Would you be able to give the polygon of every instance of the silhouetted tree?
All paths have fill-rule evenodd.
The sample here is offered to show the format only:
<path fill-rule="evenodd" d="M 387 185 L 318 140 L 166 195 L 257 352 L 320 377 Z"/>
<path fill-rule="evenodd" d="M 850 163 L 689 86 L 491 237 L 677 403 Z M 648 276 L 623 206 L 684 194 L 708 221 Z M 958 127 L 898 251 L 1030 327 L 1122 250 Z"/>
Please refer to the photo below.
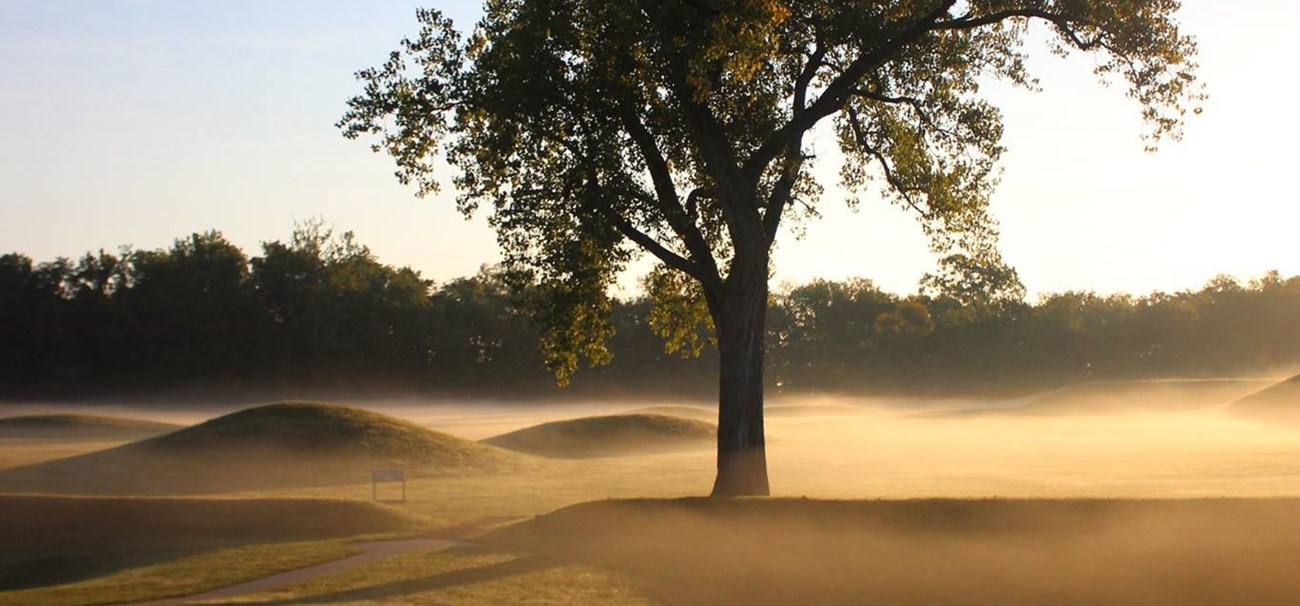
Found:
<path fill-rule="evenodd" d="M 879 333 L 873 328 L 878 316 L 894 309 L 898 298 L 881 291 L 869 280 L 852 279 L 845 282 L 818 280 L 797 287 L 778 297 L 772 310 L 771 335 L 768 342 L 774 347 L 773 366 L 783 385 L 796 389 L 815 389 L 817 385 L 842 388 L 858 382 L 863 372 L 870 372 L 869 366 L 878 362 L 877 349 Z"/>
<path fill-rule="evenodd" d="M 421 195 L 437 188 L 432 169 L 442 148 L 457 168 L 461 211 L 489 203 L 508 267 L 540 291 L 543 353 L 560 378 L 572 373 L 580 359 L 605 363 L 610 311 L 609 287 L 638 247 L 689 278 L 676 300 L 702 299 L 698 320 L 711 319 L 720 358 L 717 495 L 768 494 L 763 419 L 764 361 L 770 254 L 783 218 L 814 207 L 820 189 L 811 174 L 806 133 L 820 124 L 834 125 L 844 155 L 843 182 L 853 192 L 877 182 L 891 198 L 916 210 L 939 251 L 978 255 L 997 234 L 985 213 L 1002 132 L 999 112 L 977 95 L 981 79 L 990 76 L 1028 85 L 1023 46 L 1029 21 L 1043 21 L 1055 31 L 1057 48 L 1092 52 L 1101 74 L 1125 80 L 1156 138 L 1177 132 L 1182 114 L 1196 97 L 1190 59 L 1196 48 L 1171 19 L 1178 3 L 1137 0 L 923 0 L 898 2 L 739 0 L 684 1 L 562 0 L 547 2 L 490 1 L 475 32 L 465 40 L 437 10 L 418 12 L 423 29 L 380 67 L 357 73 L 365 88 L 339 123 L 347 136 L 380 135 L 374 147 L 395 157 L 400 181 L 416 184 Z"/>
<path fill-rule="evenodd" d="M 14 253 L 0 257 L 0 344 L 0 381 L 7 386 L 30 385 L 52 368 L 58 367 L 73 349 L 62 321 L 66 305 L 64 287 L 69 269 L 66 259 L 35 265 L 30 257 Z"/>
<path fill-rule="evenodd" d="M 37 264 L 20 253 L 0 256 L 0 397 L 73 397 L 178 388 L 227 396 L 242 387 L 290 392 L 304 389 L 363 392 L 391 390 L 506 396 L 555 396 L 542 365 L 537 335 L 501 268 L 484 268 L 478 275 L 452 280 L 436 288 L 412 269 L 383 265 L 352 236 L 321 229 L 297 227 L 289 244 L 266 243 L 263 256 L 248 260 L 215 232 L 192 235 L 165 250 L 102 252 Z M 1024 391 L 1083 380 L 1158 377 L 1227 376 L 1300 364 L 1300 279 L 1271 273 L 1246 282 L 1219 276 L 1202 288 L 1140 296 L 1068 292 L 1043 296 L 1037 304 L 1017 303 L 991 307 L 946 296 L 899 296 L 881 291 L 868 280 L 816 281 L 773 295 L 769 312 L 770 384 L 787 392 L 895 390 L 914 394 Z M 714 346 L 705 327 L 690 321 L 682 306 L 646 295 L 611 303 L 611 363 L 584 375 L 574 385 L 588 396 L 699 395 L 717 377 L 717 362 Z M 654 273 L 645 289 L 674 288 L 675 273 Z M 666 351 L 665 338 L 680 348 Z"/>
<path fill-rule="evenodd" d="M 485 267 L 477 276 L 453 280 L 439 287 L 431 298 L 437 317 L 435 344 L 431 351 L 431 360 L 442 380 L 465 386 L 487 385 L 497 381 L 510 380 L 514 389 L 526 390 L 529 385 L 535 386 L 542 374 L 535 333 L 528 321 L 514 305 L 510 290 L 501 271 Z"/>
<path fill-rule="evenodd" d="M 254 367 L 259 353 L 250 349 L 248 341 L 237 336 L 257 332 L 263 318 L 252 296 L 248 260 L 242 251 L 225 239 L 219 231 L 209 231 L 176 240 L 168 250 L 134 252 L 132 256 L 132 285 L 121 293 L 122 302 L 133 325 L 133 339 L 123 355 L 138 367 L 146 368 L 157 377 L 156 385 L 222 378 Z"/>

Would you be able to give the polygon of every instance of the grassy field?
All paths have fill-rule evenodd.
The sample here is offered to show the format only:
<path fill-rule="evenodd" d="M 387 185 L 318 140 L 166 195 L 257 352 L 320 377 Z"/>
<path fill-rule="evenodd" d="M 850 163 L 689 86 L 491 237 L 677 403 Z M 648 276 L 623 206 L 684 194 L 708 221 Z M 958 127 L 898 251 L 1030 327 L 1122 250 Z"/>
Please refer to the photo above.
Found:
<path fill-rule="evenodd" d="M 122 445 L 128 442 L 119 439 L 109 440 L 95 440 L 67 439 L 63 440 L 43 439 L 0 439 L 0 470 L 51 461 L 99 451 Z"/>
<path fill-rule="evenodd" d="M 1228 604 L 1293 605 L 1300 599 L 1300 579 L 1292 574 L 1300 554 L 1300 500 L 970 500 L 834 501 L 803 499 L 717 501 L 678 499 L 592 502 L 573 506 L 487 535 L 474 546 L 448 552 L 400 555 L 335 575 L 236 599 L 232 603 L 284 606 L 302 604 L 609 604 L 752 605 L 816 604 L 1001 605 L 1076 604 L 1187 606 Z"/>
<path fill-rule="evenodd" d="M 124 560 L 122 553 L 88 553 L 87 565 L 100 567 L 76 577 L 91 576 L 77 582 L 21 591 L 0 592 L 0 603 L 22 605 L 59 604 L 65 606 L 103 604 L 128 599 L 192 593 L 346 555 L 347 543 L 336 540 L 258 542 L 270 539 L 256 536 L 246 516 L 225 512 L 214 517 L 244 527 L 232 534 L 239 541 L 253 543 L 239 546 L 158 527 L 148 535 L 167 538 L 162 546 L 137 546 L 138 553 Z M 486 516 L 525 518 L 596 497 L 658 495 L 679 497 L 708 490 L 707 465 L 693 472 L 656 473 L 656 462 L 642 458 L 589 461 L 554 461 L 539 469 L 498 474 L 416 478 L 408 481 L 408 503 L 387 508 L 402 511 L 418 522 L 404 534 L 430 532 L 443 537 L 439 529 L 467 525 Z M 461 597 L 440 603 L 508 604 L 495 598 L 535 589 L 544 600 L 536 603 L 649 603 L 637 600 L 622 602 L 596 596 L 630 596 L 619 577 L 586 566 L 539 570 L 536 575 L 516 577 L 486 588 L 474 584 L 450 594 Z M 515 555 L 483 550 L 456 554 L 409 554 L 372 565 L 363 571 L 308 584 L 323 591 L 363 580 L 380 585 L 406 578 L 418 578 L 437 570 L 471 570 L 486 560 L 511 559 Z M 286 489 L 240 493 L 237 497 L 266 503 L 301 504 L 304 499 L 340 500 L 360 504 L 370 498 L 370 484 Z M 18 550 L 6 553 L 35 555 L 22 545 L 36 545 L 55 553 L 68 551 L 68 546 L 34 534 L 7 542 Z M 320 517 L 308 509 L 284 511 L 279 517 L 287 519 Z M 134 536 L 139 529 L 109 521 L 103 528 Z M 139 505 L 171 499 L 114 499 Z M 137 519 L 151 524 L 155 516 L 141 510 Z M 85 521 L 107 519 L 98 515 L 87 515 Z M 18 512 L 10 520 L 32 519 Z M 469 595 L 482 597 L 482 601 L 469 601 Z M 221 502 L 226 498 L 193 500 Z M 131 549 L 129 539 L 118 543 Z M 554 587 L 538 588 L 538 581 Z M 75 524 L 67 530 L 76 534 Z"/>
<path fill-rule="evenodd" d="M 0 495 L 0 543 L 6 546 L 0 554 L 0 589 L 18 589 L 77 581 L 190 555 L 235 547 L 246 548 L 223 558 L 239 564 L 232 568 L 246 572 L 256 568 L 255 561 L 269 562 L 266 558 L 247 557 L 247 546 L 354 536 L 363 534 L 409 532 L 422 526 L 422 521 L 400 511 L 370 503 L 337 500 L 277 499 L 110 498 Z M 331 547 L 303 544 L 301 557 L 292 555 L 298 548 L 271 547 L 271 561 L 287 558 L 290 564 L 340 554 L 338 543 Z M 231 577 L 232 572 L 213 570 L 214 582 Z M 193 574 L 179 576 L 193 579 Z"/>
<path fill-rule="evenodd" d="M 44 414 L 40 415 L 24 415 L 0 418 L 0 438 L 80 440 L 130 440 L 157 435 L 179 429 L 178 425 L 153 421 L 84 414 Z"/>
<path fill-rule="evenodd" d="M 0 470 L 0 492 L 160 495 L 205 493 L 222 494 L 268 487 L 347 484 L 368 479 L 370 471 L 377 468 L 404 468 L 414 475 L 451 475 L 527 467 L 528 457 L 432 430 L 400 419 L 363 410 L 310 402 L 290 402 L 251 408 L 162 435 L 79 456 Z"/>
<path fill-rule="evenodd" d="M 1263 379 L 1190 379 L 1186 380 L 1118 380 L 1085 382 L 1031 397 L 1023 406 L 1011 411 L 1021 414 L 1052 415 L 1099 415 L 1138 411 L 1151 412 L 1169 412 L 1197 410 L 1223 405 L 1270 385 L 1271 381 Z"/>
<path fill-rule="evenodd" d="M 399 512 L 410 524 L 397 532 L 465 536 L 463 526 L 486 517 L 519 519 L 512 529 L 476 534 L 474 547 L 390 557 L 349 571 L 234 601 L 251 603 L 580 604 L 878 603 L 895 604 L 1296 604 L 1299 594 L 1284 569 L 1300 562 L 1300 505 L 1283 497 L 1300 495 L 1300 434 L 1293 426 L 1243 419 L 1223 411 L 1155 404 L 1163 412 L 1117 415 L 990 417 L 926 417 L 868 405 L 789 402 L 770 421 L 770 472 L 776 493 L 798 498 L 720 503 L 684 498 L 708 493 L 714 458 L 708 449 L 580 459 L 549 459 L 510 454 L 511 464 L 410 474 L 407 503 L 374 511 Z M 196 509 L 176 519 L 215 519 L 231 525 L 219 537 L 183 527 L 156 526 L 159 545 L 134 545 L 123 537 L 105 542 L 125 548 L 91 557 L 75 576 L 28 580 L 28 584 L 62 583 L 0 593 L 0 603 L 81 605 L 197 591 L 344 555 L 350 547 L 340 537 L 376 532 L 375 528 L 338 528 L 338 534 L 295 534 L 282 520 L 322 519 L 310 503 L 362 503 L 372 497 L 367 475 L 309 485 L 298 483 L 204 493 L 185 499 L 62 499 L 124 508 L 117 514 L 54 515 L 57 505 L 0 514 L 18 525 L 41 519 L 69 537 L 105 532 L 139 538 L 142 524 L 170 519 L 149 509 L 165 502 L 217 508 L 240 502 L 283 504 L 272 515 Z M 437 429 L 444 414 L 463 437 L 477 438 L 576 416 L 567 410 L 520 409 L 516 418 L 499 406 L 478 426 L 466 408 L 424 410 L 420 421 Z M 38 532 L 5 539 L 9 571 L 42 550 L 53 557 L 74 550 Z M 31 463 L 76 447 L 29 441 L 0 452 L 0 463 Z M 380 416 L 326 408 L 316 412 L 357 422 L 361 441 L 391 422 Z M 207 449 L 237 442 L 249 432 L 228 426 L 218 433 L 198 434 Z M 310 421 L 287 433 L 314 446 L 333 439 Z M 46 559 L 46 568 L 77 570 Z M 274 537 L 254 530 L 275 527 Z"/>
<path fill-rule="evenodd" d="M 122 603 L 196 594 L 282 571 L 293 570 L 345 557 L 354 551 L 346 539 L 280 542 L 233 545 L 218 542 L 192 543 L 167 551 L 147 555 L 113 556 L 118 569 L 101 567 L 100 573 L 90 578 L 35 588 L 0 591 L 0 602 L 10 606 L 86 606 Z M 100 562 L 110 561 L 108 557 L 101 557 Z"/>
<path fill-rule="evenodd" d="M 483 440 L 484 443 L 520 452 L 555 458 L 581 458 L 607 456 L 622 456 L 676 450 L 710 448 L 715 444 L 716 426 L 700 420 L 660 414 L 622 414 L 579 418 L 540 424 Z"/>
<path fill-rule="evenodd" d="M 710 422 L 717 421 L 717 410 L 701 406 L 664 404 L 662 405 L 648 406 L 632 409 L 621 414 L 645 414 L 664 415 Z"/>
<path fill-rule="evenodd" d="M 956 500 L 878 501 L 763 500 L 718 501 L 692 499 L 597 502 L 574 506 L 492 535 L 487 543 L 569 565 L 592 565 L 635 582 L 642 593 L 672 604 L 997 604 L 1006 606 L 1040 604 L 1176 605 L 1225 604 L 1283 605 L 1300 603 L 1300 503 L 1296 500 Z"/>
<path fill-rule="evenodd" d="M 1229 409 L 1235 414 L 1300 426 L 1300 374 L 1287 380 L 1273 384 L 1262 390 L 1239 399 L 1232 403 Z"/>
<path fill-rule="evenodd" d="M 510 605 L 545 606 L 576 604 L 610 606 L 652 606 L 666 603 L 648 592 L 638 579 L 603 566 L 557 560 L 535 554 L 513 553 L 492 548 L 468 547 L 445 552 L 401 555 L 344 573 L 234 600 L 227 603 L 284 606 L 327 603 L 331 604 Z"/>

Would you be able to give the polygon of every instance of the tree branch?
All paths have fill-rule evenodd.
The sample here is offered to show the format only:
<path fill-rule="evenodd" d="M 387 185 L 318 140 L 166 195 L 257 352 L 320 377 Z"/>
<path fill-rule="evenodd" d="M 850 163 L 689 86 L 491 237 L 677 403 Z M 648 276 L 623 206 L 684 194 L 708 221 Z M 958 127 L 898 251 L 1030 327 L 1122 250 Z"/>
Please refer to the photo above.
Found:
<path fill-rule="evenodd" d="M 600 208 L 623 235 L 651 253 L 668 266 L 681 271 L 702 283 L 710 283 L 718 280 L 716 274 L 711 276 L 698 264 L 680 256 L 667 248 L 652 237 L 639 230 L 620 214 L 603 204 Z"/>
<path fill-rule="evenodd" d="M 762 218 L 763 231 L 769 245 L 775 240 L 776 234 L 785 209 L 791 200 L 793 189 L 798 179 L 801 166 L 803 161 L 802 152 L 803 133 L 800 134 L 786 152 L 782 174 L 775 184 Z"/>
<path fill-rule="evenodd" d="M 607 197 L 601 194 L 604 189 L 594 173 L 589 173 L 585 179 L 594 190 L 593 198 L 598 201 L 595 207 L 606 216 L 620 233 L 655 256 L 668 266 L 681 271 L 705 284 L 718 281 L 716 265 L 706 266 L 685 258 L 674 252 L 652 237 L 639 229 L 607 202 Z M 560 139 L 556 141 L 579 158 L 589 158 L 588 154 L 567 139 Z M 618 193 L 633 198 L 654 198 L 646 193 L 623 190 Z M 713 261 L 711 254 L 708 259 L 711 265 Z"/>
<path fill-rule="evenodd" d="M 867 73 L 883 64 L 898 51 L 934 28 L 935 22 L 942 17 L 956 4 L 956 0 L 944 0 L 934 9 L 920 18 L 891 39 L 854 60 L 839 76 L 835 77 L 822 94 L 809 106 L 801 111 L 796 111 L 790 120 L 763 143 L 744 164 L 741 172 L 748 179 L 756 183 L 771 162 L 782 153 L 791 139 L 816 125 L 820 120 L 841 110 L 858 82 Z"/>
<path fill-rule="evenodd" d="M 1088 40 L 1081 39 L 1073 29 L 1074 24 L 1090 24 L 1082 20 L 1074 21 L 1064 15 L 1030 7 L 1013 8 L 978 16 L 966 15 L 950 20 L 937 23 L 934 29 L 939 30 L 967 30 L 1000 22 L 1007 19 L 1016 18 L 1037 18 L 1053 23 L 1061 33 L 1068 37 L 1080 50 L 1091 50 L 1103 45 L 1101 36 Z"/>
<path fill-rule="evenodd" d="M 687 123 L 696 139 L 704 161 L 706 170 L 710 173 L 718 187 L 718 192 L 729 228 L 733 234 L 733 239 L 739 242 L 746 239 L 745 233 L 756 234 L 759 223 L 757 209 L 750 204 L 753 189 L 752 182 L 743 178 L 734 153 L 729 144 L 721 126 L 708 107 L 694 100 L 689 84 L 684 81 L 677 84 Z"/>
<path fill-rule="evenodd" d="M 926 124 L 932 124 L 928 114 L 920 100 L 913 97 L 905 96 L 892 96 L 877 92 L 861 89 L 855 89 L 854 94 L 860 97 L 884 103 L 897 105 L 902 104 L 908 105 L 914 110 L 919 118 Z"/>
<path fill-rule="evenodd" d="M 807 91 L 818 70 L 824 65 L 823 61 L 827 52 L 820 39 L 816 43 L 813 51 L 803 69 L 796 79 L 793 98 L 793 112 L 799 112 L 805 109 Z"/>
<path fill-rule="evenodd" d="M 606 186 L 602 185 L 593 173 L 587 178 L 594 191 L 593 199 L 600 201 L 596 204 L 597 209 L 609 219 L 616 229 L 626 237 L 653 255 L 669 267 L 683 272 L 707 286 L 721 281 L 715 267 L 711 269 L 694 260 L 683 257 L 637 227 L 626 217 L 613 208 L 607 201 L 609 197 L 602 194 L 610 189 Z M 633 198 L 645 198 L 651 195 L 641 191 L 634 191 L 615 188 L 614 193 Z"/>
<path fill-rule="evenodd" d="M 624 127 L 643 157 L 655 188 L 655 206 L 659 209 L 667 223 L 682 241 L 690 255 L 705 271 L 717 277 L 717 266 L 711 250 L 688 210 L 683 207 L 672 179 L 671 171 L 652 134 L 633 111 L 625 103 L 620 105 Z"/>
<path fill-rule="evenodd" d="M 907 186 L 900 181 L 893 171 L 888 159 L 876 147 L 871 144 L 863 130 L 858 118 L 858 113 L 851 106 L 847 108 L 849 124 L 854 136 L 855 141 L 863 151 L 877 160 L 880 164 L 886 180 L 894 190 L 898 192 L 906 204 L 926 219 L 930 219 L 930 213 L 923 209 L 912 197 L 912 193 L 924 191 L 921 187 Z"/>

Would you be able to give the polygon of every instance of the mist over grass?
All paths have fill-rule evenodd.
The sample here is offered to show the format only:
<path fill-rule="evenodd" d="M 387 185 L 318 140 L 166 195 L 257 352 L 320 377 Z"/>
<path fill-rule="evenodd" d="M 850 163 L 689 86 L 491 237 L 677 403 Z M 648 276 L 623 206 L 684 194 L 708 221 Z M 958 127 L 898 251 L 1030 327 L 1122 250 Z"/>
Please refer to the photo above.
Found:
<path fill-rule="evenodd" d="M 401 512 L 366 503 L 331 500 L 222 499 L 218 500 L 66 497 L 0 495 L 0 542 L 7 546 L 0 558 L 0 591 L 53 584 L 97 576 L 119 569 L 168 560 L 217 548 L 411 530 L 418 522 Z"/>
<path fill-rule="evenodd" d="M 780 395 L 768 400 L 768 453 L 774 500 L 715 502 L 688 498 L 707 493 L 716 462 L 711 448 L 634 450 L 592 458 L 527 458 L 524 465 L 409 467 L 405 512 L 424 530 L 459 526 L 483 519 L 521 518 L 527 522 L 496 535 L 476 535 L 477 547 L 435 555 L 412 554 L 247 600 L 251 603 L 442 599 L 449 595 L 466 604 L 515 602 L 535 596 L 614 604 L 785 604 L 801 600 L 813 603 L 964 604 L 1294 604 L 1300 591 L 1288 571 L 1300 556 L 1300 426 L 1239 413 L 1238 406 L 1287 382 L 1249 379 L 1087 382 L 1010 399 Z M 558 423 L 582 429 L 565 435 L 565 448 L 609 446 L 602 419 L 667 415 L 683 423 L 708 424 L 708 400 L 590 400 L 540 404 L 410 398 L 353 402 L 359 409 L 317 404 L 263 408 L 222 416 L 229 406 L 205 409 L 142 407 L 114 410 L 137 418 L 183 420 L 190 428 L 131 446 L 151 455 L 150 467 L 138 467 L 132 492 L 200 495 L 215 509 L 232 497 L 296 505 L 299 499 L 370 500 L 369 465 L 410 463 L 366 456 L 343 463 L 332 454 L 391 449 L 410 455 L 404 436 L 438 435 L 453 445 Z M 84 583 L 10 593 L 21 604 L 86 604 L 113 586 L 164 587 L 151 582 L 201 566 L 227 571 L 232 582 L 278 568 L 274 561 L 309 563 L 338 552 L 338 545 L 269 543 L 234 552 L 176 533 L 181 558 L 132 560 L 122 555 L 86 560 Z M 0 439 L 0 492 L 24 489 L 16 477 L 70 494 L 103 491 L 114 467 L 86 464 L 114 442 Z M 273 481 L 260 484 L 178 482 L 177 477 L 221 467 L 239 452 L 236 473 Z M 249 528 L 257 516 L 222 514 L 213 518 Z M 58 557 L 61 547 L 29 534 L 25 540 Z M 79 527 L 108 517 L 86 514 L 65 529 L 75 536 Z M 174 475 L 147 473 L 184 454 Z M 289 467 L 308 475 L 311 481 L 279 481 Z M 250 569 L 221 564 L 232 557 L 258 563 Z M 130 524 L 112 524 L 87 533 L 131 529 Z M 96 452 L 60 461 L 79 448 Z"/>
<path fill-rule="evenodd" d="M 966 398 L 947 400 L 821 396 L 771 398 L 768 407 L 769 463 L 775 494 L 849 498 L 984 497 L 1194 497 L 1295 495 L 1300 484 L 1300 431 L 1294 425 L 1240 415 L 1234 402 L 1260 389 L 1256 380 L 1097 382 L 1011 400 Z M 708 437 L 699 429 L 711 413 L 707 401 L 626 402 L 594 400 L 547 405 L 405 399 L 355 403 L 364 408 L 403 419 L 463 442 L 466 454 L 480 447 L 470 442 L 559 422 L 574 432 L 555 432 L 542 446 L 566 448 L 570 453 L 622 451 L 625 460 L 592 462 L 594 479 L 620 467 L 662 466 L 666 477 L 690 479 L 677 494 L 690 494 L 711 477 L 714 460 Z M 244 426 L 225 438 L 210 425 L 193 443 L 160 453 L 151 466 L 190 451 L 203 452 L 204 440 L 222 438 L 205 460 L 181 463 L 175 473 L 206 473 L 236 453 L 265 453 L 241 458 L 252 476 L 265 476 L 262 486 L 275 487 L 292 468 L 320 481 L 365 484 L 368 465 L 403 465 L 401 456 L 363 456 L 348 465 L 331 458 L 339 449 L 318 451 L 312 467 L 311 456 L 281 450 L 283 441 L 258 452 L 254 432 Z M 647 410 L 676 415 L 700 438 L 698 447 L 672 453 L 671 435 L 644 434 L 616 448 L 625 437 L 598 422 L 603 417 L 642 413 Z M 407 463 L 412 472 L 444 477 L 494 473 L 505 466 L 458 466 L 455 457 L 427 465 Z M 339 448 L 363 448 L 364 438 L 335 433 L 310 439 L 336 441 Z M 606 496 L 636 496 L 635 484 L 614 483 Z M 13 470 L 0 473 L 0 491 L 20 488 Z M 148 441 L 137 453 L 151 452 L 180 438 Z M 266 424 L 281 438 L 293 429 L 291 422 Z M 520 471 L 559 464 L 532 459 Z M 53 475 L 26 471 L 26 482 Z M 346 417 L 374 420 L 366 414 L 345 412 Z M 387 445 L 397 449 L 403 441 L 394 439 Z"/>
<path fill-rule="evenodd" d="M 606 456 L 624 456 L 642 453 L 694 449 L 710 449 L 715 442 L 717 428 L 712 424 L 696 419 L 659 414 L 633 413 L 627 414 L 594 416 L 550 422 L 518 430 L 483 440 L 486 443 L 516 451 L 558 458 L 580 458 Z"/>
<path fill-rule="evenodd" d="M 45 415 L 24 415 L 0 418 L 0 438 L 37 439 L 60 439 L 64 440 L 83 439 L 130 439 L 152 436 L 179 429 L 176 424 L 145 420 L 82 414 L 49 414 Z"/>
<path fill-rule="evenodd" d="M 1300 500 L 1267 501 L 1198 500 L 1188 501 L 1068 500 L 1048 501 L 913 501 L 719 500 L 691 499 L 593 502 L 564 509 L 488 537 L 506 549 L 532 552 L 567 561 L 597 565 L 640 580 L 644 591 L 675 604 L 723 605 L 852 604 L 966 605 L 1099 604 L 1145 606 L 1249 604 L 1282 606 L 1300 601 L 1300 581 L 1292 572 L 1300 544 Z"/>
<path fill-rule="evenodd" d="M 0 470 L 0 491 L 109 494 L 181 494 L 224 493 L 270 487 L 346 484 L 367 480 L 372 469 L 406 468 L 412 475 L 442 475 L 486 473 L 528 465 L 526 456 L 434 431 L 405 420 L 364 410 L 312 402 L 286 402 L 250 408 L 158 436 L 74 457 Z"/>

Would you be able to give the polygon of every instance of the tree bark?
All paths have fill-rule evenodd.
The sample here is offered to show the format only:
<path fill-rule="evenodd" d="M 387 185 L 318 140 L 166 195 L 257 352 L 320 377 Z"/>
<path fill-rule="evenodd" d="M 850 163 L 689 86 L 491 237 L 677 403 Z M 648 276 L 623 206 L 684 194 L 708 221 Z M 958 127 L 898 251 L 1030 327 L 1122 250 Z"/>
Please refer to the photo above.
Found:
<path fill-rule="evenodd" d="M 763 411 L 763 394 L 765 323 L 768 290 L 766 261 L 745 276 L 733 276 L 735 282 L 729 283 L 719 309 L 713 313 L 718 342 L 720 361 L 717 474 L 712 493 L 713 497 L 752 496 L 766 496 L 770 494 L 766 462 Z"/>

